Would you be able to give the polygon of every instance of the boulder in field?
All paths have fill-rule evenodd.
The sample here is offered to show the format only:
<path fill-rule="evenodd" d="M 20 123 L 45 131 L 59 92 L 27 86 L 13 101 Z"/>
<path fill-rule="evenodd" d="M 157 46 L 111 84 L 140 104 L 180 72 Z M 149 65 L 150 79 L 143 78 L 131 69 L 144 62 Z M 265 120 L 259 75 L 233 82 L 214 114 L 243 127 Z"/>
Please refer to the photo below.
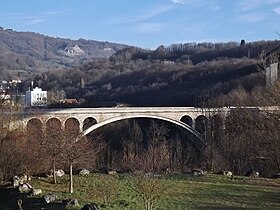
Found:
<path fill-rule="evenodd" d="M 88 169 L 83 169 L 79 171 L 79 175 L 83 175 L 81 176 L 86 175 L 90 174 L 90 171 Z"/>
<path fill-rule="evenodd" d="M 51 203 L 55 201 L 56 199 L 56 195 L 54 194 L 48 194 L 43 197 L 43 198 L 46 203 Z"/>
<path fill-rule="evenodd" d="M 229 177 L 233 176 L 233 173 L 230 171 L 226 171 L 221 170 L 217 173 L 218 175 L 231 176 Z"/>
<path fill-rule="evenodd" d="M 259 177 L 259 172 L 255 170 L 249 170 L 245 175 L 245 176 L 254 177 Z"/>
<path fill-rule="evenodd" d="M 66 208 L 70 208 L 75 207 L 81 206 L 80 205 L 77 199 L 72 199 L 68 201 L 66 205 Z"/>
<path fill-rule="evenodd" d="M 192 172 L 193 175 L 195 176 L 199 176 L 204 175 L 204 174 L 203 170 L 199 169 L 194 169 Z"/>
<path fill-rule="evenodd" d="M 280 173 L 276 173 L 272 175 L 272 178 L 280 178 Z"/>
<path fill-rule="evenodd" d="M 108 171 L 108 174 L 111 175 L 117 175 L 117 172 L 113 170 L 112 171 Z"/>
<path fill-rule="evenodd" d="M 40 195 L 38 194 L 42 194 L 42 190 L 40 189 L 33 189 L 32 191 L 32 195 L 35 196 Z"/>
<path fill-rule="evenodd" d="M 33 188 L 29 183 L 25 183 L 19 186 L 19 192 L 24 193 L 28 193 L 32 191 L 33 189 Z"/>
<path fill-rule="evenodd" d="M 61 177 L 65 175 L 65 172 L 61 169 L 59 169 L 55 171 L 56 176 Z"/>
<path fill-rule="evenodd" d="M 87 204 L 83 206 L 81 210 L 99 210 L 99 209 L 96 204 Z"/>

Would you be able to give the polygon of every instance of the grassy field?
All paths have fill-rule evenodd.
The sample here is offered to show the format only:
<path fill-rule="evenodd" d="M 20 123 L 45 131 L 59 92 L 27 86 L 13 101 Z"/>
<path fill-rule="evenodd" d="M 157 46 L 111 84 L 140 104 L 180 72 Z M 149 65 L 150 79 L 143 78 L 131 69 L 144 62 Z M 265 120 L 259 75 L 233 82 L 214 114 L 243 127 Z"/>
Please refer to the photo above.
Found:
<path fill-rule="evenodd" d="M 59 178 L 59 183 L 55 185 L 51 183 L 51 178 L 32 179 L 30 183 L 34 188 L 43 190 L 43 194 L 51 193 L 55 193 L 60 201 L 67 199 L 75 198 L 79 200 L 81 206 L 87 203 L 97 203 L 101 209 L 111 210 L 130 209 L 140 210 L 145 209 L 143 199 L 140 197 L 147 194 L 149 198 L 155 196 L 153 209 L 164 210 L 206 209 L 234 209 L 238 210 L 245 209 L 280 209 L 280 180 L 272 179 L 241 177 L 236 177 L 232 180 L 226 176 L 209 175 L 197 177 L 179 174 L 175 175 L 170 175 L 153 179 L 149 178 L 141 179 L 127 175 L 119 175 L 115 176 L 100 174 L 93 174 L 85 176 L 74 176 L 74 194 L 67 193 L 68 189 L 68 176 Z M 42 207 L 41 198 L 14 194 L 14 200 L 21 198 L 23 202 L 24 209 L 39 209 Z M 7 192 L 5 196 L 1 195 L 0 202 L 0 209 L 9 209 L 8 206 L 12 206 L 12 201 L 8 202 Z M 57 203 L 46 206 L 46 209 L 64 209 Z"/>

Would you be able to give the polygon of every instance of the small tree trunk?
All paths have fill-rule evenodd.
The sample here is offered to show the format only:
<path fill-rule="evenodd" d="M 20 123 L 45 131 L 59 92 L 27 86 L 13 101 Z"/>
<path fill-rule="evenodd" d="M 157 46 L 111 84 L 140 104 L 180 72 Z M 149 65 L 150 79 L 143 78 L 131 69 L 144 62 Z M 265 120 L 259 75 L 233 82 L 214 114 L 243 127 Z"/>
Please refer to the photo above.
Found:
<path fill-rule="evenodd" d="M 56 159 L 54 155 L 53 158 L 53 181 L 55 185 L 57 182 L 56 175 L 56 171 L 55 173 L 56 169 Z"/>
<path fill-rule="evenodd" d="M 69 188 L 69 192 L 72 193 L 73 193 L 73 176 L 72 167 L 72 163 L 70 163 L 69 170 L 70 168 L 69 173 L 70 181 L 69 185 L 70 183 Z"/>
<path fill-rule="evenodd" d="M 211 142 L 211 171 L 213 174 L 214 170 L 214 149 L 213 142 Z"/>
<path fill-rule="evenodd" d="M 155 156 L 154 158 L 155 154 L 155 149 L 153 144 L 152 146 L 152 172 L 155 173 Z"/>

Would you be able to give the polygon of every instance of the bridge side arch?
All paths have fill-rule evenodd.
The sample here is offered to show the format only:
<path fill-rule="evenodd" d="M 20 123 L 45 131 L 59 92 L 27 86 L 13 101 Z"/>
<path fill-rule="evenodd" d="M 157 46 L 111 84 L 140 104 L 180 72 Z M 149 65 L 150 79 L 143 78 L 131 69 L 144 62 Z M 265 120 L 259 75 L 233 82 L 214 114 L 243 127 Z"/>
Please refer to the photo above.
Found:
<path fill-rule="evenodd" d="M 86 130 L 95 124 L 97 124 L 97 120 L 93 117 L 85 117 L 87 118 L 83 119 L 82 123 L 82 127 L 81 131 L 85 131 Z"/>
<path fill-rule="evenodd" d="M 38 135 L 36 134 L 41 134 L 43 131 L 44 127 L 43 122 L 39 119 L 35 117 L 31 118 L 26 122 L 25 130 L 29 135 L 33 136 L 34 134 Z"/>
<path fill-rule="evenodd" d="M 42 124 L 44 123 L 40 118 L 36 117 L 33 117 L 29 118 L 26 122 L 26 127 L 30 125 L 27 124 L 33 124 L 34 122 Z"/>
<path fill-rule="evenodd" d="M 188 115 L 184 115 L 180 118 L 180 122 L 182 122 L 188 125 L 193 128 L 194 126 L 194 121 L 192 117 Z"/>
<path fill-rule="evenodd" d="M 140 118 L 144 118 L 157 119 L 172 123 L 190 132 L 191 133 L 201 141 L 203 141 L 203 139 L 199 133 L 190 126 L 185 123 L 168 118 L 159 116 L 151 115 L 142 115 L 136 114 L 134 115 L 119 116 L 117 117 L 111 118 L 109 119 L 93 125 L 81 133 L 81 136 L 85 136 L 94 130 L 101 127 L 111 123 L 127 119 Z"/>
<path fill-rule="evenodd" d="M 79 133 L 80 131 L 80 127 L 81 127 L 80 123 L 78 119 L 74 117 L 68 117 L 64 122 L 64 123 L 63 127 L 66 132 L 75 133 Z"/>

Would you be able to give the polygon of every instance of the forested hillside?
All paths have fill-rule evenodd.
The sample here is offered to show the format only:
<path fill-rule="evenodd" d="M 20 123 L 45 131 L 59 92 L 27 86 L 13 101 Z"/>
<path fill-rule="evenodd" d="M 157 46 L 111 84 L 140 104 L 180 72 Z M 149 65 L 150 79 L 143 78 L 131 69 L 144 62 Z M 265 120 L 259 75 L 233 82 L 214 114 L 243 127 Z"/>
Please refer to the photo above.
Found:
<path fill-rule="evenodd" d="M 248 92 L 258 86 L 264 86 L 264 70 L 258 67 L 260 59 L 259 55 L 263 52 L 268 52 L 280 45 L 280 41 L 263 41 L 248 43 L 241 43 L 243 44 L 233 42 L 229 43 L 198 43 L 175 44 L 167 47 L 161 46 L 154 50 L 146 50 L 134 47 L 125 48 L 112 55 L 109 59 L 105 58 L 94 59 L 90 62 L 84 65 L 66 71 L 62 70 L 49 71 L 35 77 L 35 81 L 38 85 L 51 92 L 51 97 L 54 102 L 59 99 L 65 93 L 68 98 L 76 98 L 86 106 L 113 106 L 119 103 L 134 106 L 194 106 L 199 105 L 202 101 L 206 101 L 210 98 L 218 98 L 228 94 L 236 89 L 241 89 Z"/>
<path fill-rule="evenodd" d="M 35 74 L 33 73 L 56 69 L 65 69 L 73 67 L 89 61 L 95 58 L 109 57 L 117 51 L 126 47 L 128 47 L 127 45 L 105 42 L 90 40 L 78 39 L 80 40 L 73 40 L 62 38 L 46 36 L 37 33 L 29 32 L 17 32 L 10 29 L 4 29 L 0 26 L 0 79 L 5 79 L 7 80 L 16 75 L 24 79 L 29 78 Z"/>

